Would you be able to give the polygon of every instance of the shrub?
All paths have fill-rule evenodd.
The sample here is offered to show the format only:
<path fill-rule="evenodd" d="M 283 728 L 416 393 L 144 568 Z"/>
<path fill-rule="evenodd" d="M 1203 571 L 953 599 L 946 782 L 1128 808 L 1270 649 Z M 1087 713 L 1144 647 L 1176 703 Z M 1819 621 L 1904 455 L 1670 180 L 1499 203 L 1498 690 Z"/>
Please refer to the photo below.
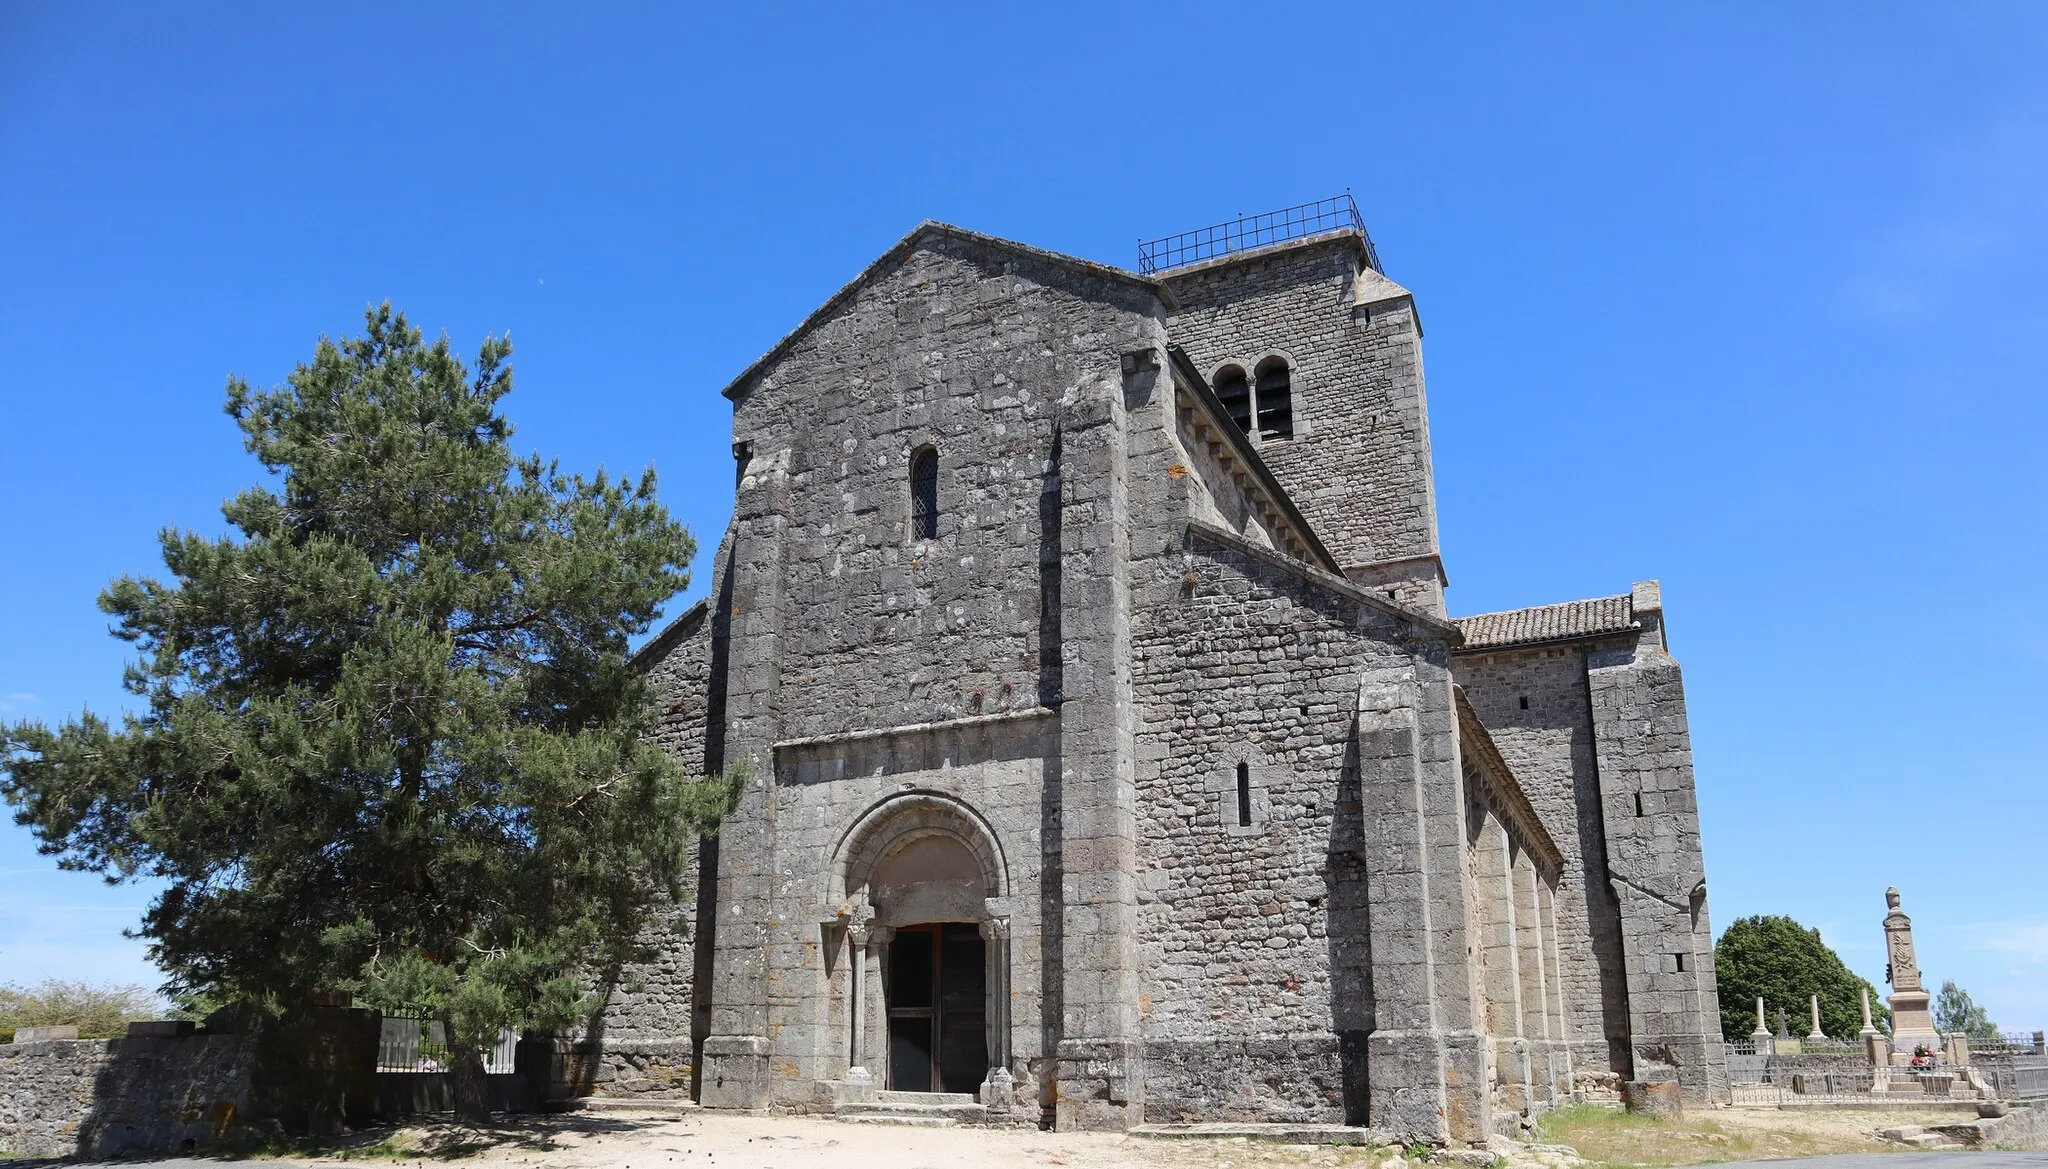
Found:
<path fill-rule="evenodd" d="M 0 1035 L 10 1042 L 15 1031 L 23 1027 L 77 1025 L 80 1038 L 111 1038 L 124 1036 L 128 1022 L 156 1017 L 161 1012 L 155 996 L 140 986 L 104 984 L 48 979 L 33 987 L 0 983 Z"/>

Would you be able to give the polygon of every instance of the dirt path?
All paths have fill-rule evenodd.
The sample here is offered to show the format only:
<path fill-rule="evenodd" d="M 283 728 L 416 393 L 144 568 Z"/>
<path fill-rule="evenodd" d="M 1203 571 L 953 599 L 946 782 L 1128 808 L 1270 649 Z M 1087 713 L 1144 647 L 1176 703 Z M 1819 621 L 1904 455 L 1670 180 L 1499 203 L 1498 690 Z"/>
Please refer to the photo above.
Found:
<path fill-rule="evenodd" d="M 1114 1134 L 852 1124 L 812 1117 L 698 1114 L 676 1122 L 573 1116 L 542 1124 L 477 1131 L 448 1126 L 403 1130 L 378 1145 L 344 1150 L 302 1163 L 323 1166 L 381 1164 L 423 1169 L 459 1156 L 462 1164 L 497 1169 L 986 1169 L 1133 1167 L 1140 1169 L 1237 1169 L 1248 1166 L 1374 1166 L 1396 1155 L 1395 1151 L 1288 1145 L 1238 1140 L 1161 1141 Z"/>

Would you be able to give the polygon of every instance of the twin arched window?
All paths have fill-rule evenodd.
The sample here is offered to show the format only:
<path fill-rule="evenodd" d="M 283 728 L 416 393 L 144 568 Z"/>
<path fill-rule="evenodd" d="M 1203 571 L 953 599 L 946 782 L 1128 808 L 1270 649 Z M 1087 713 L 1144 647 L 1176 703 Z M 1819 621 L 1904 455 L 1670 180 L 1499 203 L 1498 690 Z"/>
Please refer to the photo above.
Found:
<path fill-rule="evenodd" d="M 910 465 L 911 503 L 911 535 L 913 539 L 933 539 L 937 537 L 938 506 L 937 495 L 938 463 L 936 449 L 925 445 L 912 454 Z"/>
<path fill-rule="evenodd" d="M 1248 377 L 1243 368 L 1234 364 L 1225 366 L 1216 374 L 1214 389 L 1230 418 L 1243 434 L 1261 441 L 1290 439 L 1293 433 L 1291 398 L 1291 371 L 1284 357 L 1272 356 L 1257 364 L 1253 376 Z"/>

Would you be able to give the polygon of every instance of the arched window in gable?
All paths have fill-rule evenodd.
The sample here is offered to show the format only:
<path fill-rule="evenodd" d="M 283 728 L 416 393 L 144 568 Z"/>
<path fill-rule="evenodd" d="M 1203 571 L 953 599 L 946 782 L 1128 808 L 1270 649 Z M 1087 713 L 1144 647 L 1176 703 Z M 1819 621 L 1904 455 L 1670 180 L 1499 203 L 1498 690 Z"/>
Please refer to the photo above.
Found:
<path fill-rule="evenodd" d="M 1256 372 L 1256 418 L 1260 440 L 1289 439 L 1293 433 L 1291 394 L 1291 372 L 1285 359 L 1276 356 L 1259 363 Z"/>
<path fill-rule="evenodd" d="M 1246 374 L 1241 367 L 1229 364 L 1215 374 L 1214 389 L 1227 414 L 1240 431 L 1248 436 L 1252 433 L 1252 409 L 1251 386 Z"/>
<path fill-rule="evenodd" d="M 938 460 L 935 448 L 926 445 L 915 451 L 911 457 L 910 472 L 912 515 L 911 534 L 913 539 L 933 539 L 937 536 L 938 513 L 937 489 L 938 471 Z"/>

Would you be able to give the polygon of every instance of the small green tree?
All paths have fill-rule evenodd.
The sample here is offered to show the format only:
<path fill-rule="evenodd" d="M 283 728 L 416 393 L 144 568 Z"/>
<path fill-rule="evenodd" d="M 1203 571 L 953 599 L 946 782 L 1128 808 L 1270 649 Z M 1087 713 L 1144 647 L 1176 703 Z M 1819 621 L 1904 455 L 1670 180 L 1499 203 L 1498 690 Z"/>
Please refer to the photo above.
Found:
<path fill-rule="evenodd" d="M 146 708 L 117 727 L 89 712 L 55 730 L 33 722 L 4 728 L 1 791 L 64 867 L 167 881 L 140 927 L 177 1000 L 253 1001 L 282 1011 L 322 990 L 348 990 L 379 1005 L 427 1007 L 447 1025 L 458 1113 L 475 1120 L 485 1108 L 481 1054 L 504 1025 L 562 1026 L 592 1005 L 585 973 L 614 969 L 637 954 L 633 940 L 658 899 L 680 895 L 688 847 L 729 808 L 737 778 L 694 781 L 645 737 L 654 713 L 648 684 L 628 663 L 628 643 L 686 583 L 694 542 L 656 501 L 654 477 L 569 476 L 538 456 L 514 457 L 498 402 L 510 391 L 509 340 L 486 340 L 472 371 L 385 306 L 367 312 L 365 337 L 320 344 L 283 386 L 262 393 L 231 379 L 225 406 L 276 487 L 247 489 L 223 507 L 239 537 L 217 539 L 166 529 L 160 540 L 170 581 L 122 577 L 100 596 L 118 635 L 140 647 L 126 683 Z"/>
<path fill-rule="evenodd" d="M 1976 1004 L 1970 995 L 1950 979 L 1943 983 L 1933 1005 L 1933 1016 L 1936 1029 L 1943 1034 L 1962 1034 L 1974 1039 L 1996 1038 L 1999 1032 L 1996 1024 L 1989 1019 L 1987 1009 Z"/>
<path fill-rule="evenodd" d="M 1780 1009 L 1803 1031 L 1808 1024 L 1810 995 L 1820 996 L 1823 1032 L 1838 1039 L 1850 1039 L 1861 1030 L 1860 992 L 1869 992 L 1874 1025 L 1886 1030 L 1890 1014 L 1873 986 L 1850 970 L 1822 939 L 1820 933 L 1784 916 L 1752 916 L 1732 923 L 1716 943 L 1715 960 L 1724 1035 L 1731 1040 L 1747 1038 L 1755 1029 L 1755 1001 L 1762 995 L 1773 1027 Z"/>
<path fill-rule="evenodd" d="M 153 997 L 144 987 L 48 979 L 32 987 L 13 984 L 0 984 L 0 1043 L 11 1039 L 15 1031 L 23 1027 L 76 1025 L 80 1039 L 109 1038 L 124 1036 L 128 1022 L 156 1017 L 157 1005 Z"/>

